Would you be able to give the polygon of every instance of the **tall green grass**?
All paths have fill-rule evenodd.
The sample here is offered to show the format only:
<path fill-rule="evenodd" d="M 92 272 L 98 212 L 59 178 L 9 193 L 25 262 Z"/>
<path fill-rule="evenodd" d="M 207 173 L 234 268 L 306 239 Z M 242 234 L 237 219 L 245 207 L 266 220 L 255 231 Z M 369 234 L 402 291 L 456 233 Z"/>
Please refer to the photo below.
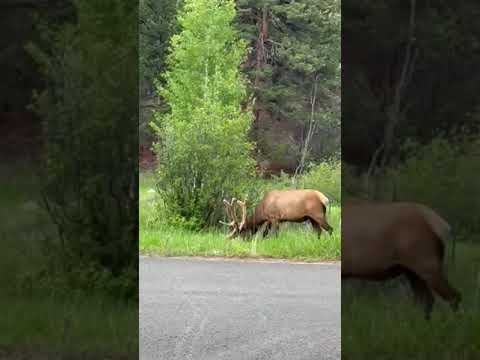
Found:
<path fill-rule="evenodd" d="M 38 180 L 33 172 L 30 164 L 18 164 L 14 166 L 0 166 L 0 173 L 0 225 L 0 242 L 3 246 L 0 252 L 0 306 L 3 310 L 0 319 L 0 354 L 10 357 L 27 358 L 37 354 L 41 358 L 50 358 L 59 353 L 74 355 L 78 358 L 86 358 L 79 354 L 85 353 L 98 358 L 105 358 L 111 355 L 120 356 L 136 356 L 138 349 L 138 338 L 134 333 L 138 328 L 138 308 L 136 304 L 118 301 L 101 292 L 93 294 L 70 292 L 66 297 L 64 291 L 60 297 L 55 287 L 47 288 L 36 286 L 35 275 L 42 271 L 48 259 L 45 246 L 46 241 L 57 241 L 55 229 L 39 204 Z"/>
<path fill-rule="evenodd" d="M 99 294 L 87 297 L 83 295 L 67 298 L 57 298 L 53 295 L 47 296 L 0 296 L 0 306 L 5 310 L 0 321 L 0 349 L 7 349 L 12 351 L 20 349 L 36 349 L 40 352 L 44 351 L 68 354 L 88 353 L 109 356 L 115 355 L 130 356 L 136 355 L 138 348 L 138 340 L 134 333 L 138 324 L 138 311 L 134 304 L 130 305 L 110 299 Z"/>
<path fill-rule="evenodd" d="M 456 261 L 454 265 L 448 264 L 450 283 L 461 292 L 463 297 L 462 312 L 452 312 L 448 304 L 436 295 L 435 307 L 430 323 L 423 319 L 423 308 L 414 302 L 409 285 L 399 280 L 393 280 L 388 283 L 370 283 L 358 281 L 342 281 L 342 359 L 350 360 L 375 359 L 412 359 L 417 360 L 437 359 L 441 360 L 468 359 L 480 359 L 480 246 L 463 242 L 458 244 Z"/>
<path fill-rule="evenodd" d="M 159 206 L 160 199 L 154 190 L 154 177 L 150 174 L 142 174 L 140 180 L 140 207 L 139 211 L 140 225 L 140 251 L 144 254 L 155 254 L 165 256 L 207 256 L 283 258 L 313 261 L 340 259 L 340 207 L 333 205 L 327 211 L 327 220 L 335 230 L 331 236 L 324 232 L 319 240 L 310 224 L 282 224 L 278 236 L 270 235 L 263 239 L 260 232 L 250 242 L 239 239 L 228 240 L 225 238 L 227 233 L 226 229 L 200 232 L 196 232 L 166 225 L 162 218 L 161 206 Z"/>

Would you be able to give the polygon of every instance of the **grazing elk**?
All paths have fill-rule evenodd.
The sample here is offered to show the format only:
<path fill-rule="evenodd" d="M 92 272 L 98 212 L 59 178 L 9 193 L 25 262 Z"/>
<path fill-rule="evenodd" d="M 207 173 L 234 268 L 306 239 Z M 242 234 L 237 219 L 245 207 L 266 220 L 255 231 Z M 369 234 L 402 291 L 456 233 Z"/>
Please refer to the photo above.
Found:
<path fill-rule="evenodd" d="M 359 202 L 345 203 L 342 208 L 342 279 L 352 278 L 381 281 L 391 279 L 401 275 L 405 275 L 410 285 L 417 302 L 423 305 L 426 319 L 430 318 L 434 303 L 433 291 L 449 302 L 451 307 L 455 312 L 458 308 L 461 298 L 460 293 L 449 285 L 442 267 L 445 253 L 444 244 L 450 233 L 450 225 L 431 209 L 420 204 L 403 202 L 383 203 Z"/>
<path fill-rule="evenodd" d="M 246 201 L 232 199 L 230 203 L 225 199 L 224 202 L 230 222 L 226 223 L 221 221 L 222 224 L 230 226 L 232 229 L 227 237 L 231 238 L 235 236 L 248 234 L 253 235 L 259 230 L 261 226 L 266 225 L 263 234 L 264 238 L 272 228 L 277 232 L 279 224 L 285 222 L 293 222 L 297 223 L 309 221 L 320 237 L 323 228 L 330 234 L 333 232 L 333 228 L 327 223 L 326 216 L 326 211 L 329 201 L 327 197 L 319 191 L 311 190 L 274 190 L 267 193 L 256 207 L 251 216 L 247 217 Z M 240 222 L 237 218 L 235 208 L 236 204 L 240 205 L 242 215 Z"/>

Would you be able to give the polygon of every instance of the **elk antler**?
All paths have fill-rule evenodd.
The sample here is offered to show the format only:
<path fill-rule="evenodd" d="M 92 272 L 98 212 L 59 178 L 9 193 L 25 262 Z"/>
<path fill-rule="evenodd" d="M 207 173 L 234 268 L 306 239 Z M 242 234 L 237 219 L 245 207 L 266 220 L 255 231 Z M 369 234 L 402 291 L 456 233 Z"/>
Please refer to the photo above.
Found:
<path fill-rule="evenodd" d="M 226 211 L 230 221 L 229 223 L 226 223 L 222 221 L 219 222 L 221 223 L 228 226 L 233 227 L 232 231 L 227 235 L 227 238 L 231 238 L 239 229 L 239 223 L 235 212 L 234 205 L 237 200 L 236 198 L 232 198 L 231 202 L 229 203 L 225 198 L 223 201 L 225 205 Z"/>
<path fill-rule="evenodd" d="M 247 213 L 246 206 L 247 198 L 246 196 L 244 201 L 237 200 L 237 203 L 240 205 L 242 213 L 242 219 L 239 225 L 239 230 L 241 231 L 245 225 L 246 221 Z"/>
<path fill-rule="evenodd" d="M 235 224 L 235 220 L 231 215 L 231 209 L 234 199 L 232 199 L 232 203 L 230 203 L 225 199 L 222 201 L 224 202 L 227 214 L 227 215 L 231 221 L 228 223 L 221 221 L 218 222 L 222 224 L 224 225 L 231 226 L 232 226 Z"/>
<path fill-rule="evenodd" d="M 236 198 L 232 198 L 231 202 L 230 203 L 226 200 L 224 199 L 223 201 L 225 205 L 227 214 L 232 222 L 237 223 L 238 225 L 238 220 L 236 216 L 236 214 L 234 210 L 234 205 L 237 200 Z"/>

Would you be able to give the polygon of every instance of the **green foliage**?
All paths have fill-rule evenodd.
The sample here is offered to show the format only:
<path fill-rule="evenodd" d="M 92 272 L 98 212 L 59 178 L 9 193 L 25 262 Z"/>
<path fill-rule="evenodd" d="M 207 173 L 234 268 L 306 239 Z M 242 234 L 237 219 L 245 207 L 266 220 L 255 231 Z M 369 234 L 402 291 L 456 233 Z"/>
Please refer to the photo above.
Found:
<path fill-rule="evenodd" d="M 45 124 L 46 158 L 41 179 L 44 204 L 57 228 L 60 238 L 57 248 L 61 253 L 64 266 L 62 271 L 71 272 L 81 265 L 91 264 L 92 268 L 103 268 L 114 277 L 121 276 L 128 269 L 136 269 L 137 238 L 138 230 L 136 219 L 138 204 L 135 193 L 137 188 L 137 159 L 133 156 L 138 150 L 138 140 L 136 135 L 138 106 L 136 92 L 138 81 L 136 70 L 138 66 L 136 42 L 137 5 L 127 1 L 75 1 L 77 22 L 56 27 L 47 23 L 41 28 L 43 41 L 29 45 L 28 49 L 44 73 L 46 89 L 35 96 L 34 108 Z"/>
<path fill-rule="evenodd" d="M 295 187 L 300 188 L 317 190 L 323 192 L 330 200 L 332 204 L 341 205 L 341 160 L 333 159 L 319 163 L 312 163 L 304 174 L 298 177 L 296 184 L 292 176 L 285 174 L 278 176 L 274 176 L 269 180 L 255 179 L 251 181 L 248 187 L 248 197 L 251 208 L 258 203 L 268 191 L 274 190 L 291 189 Z"/>
<path fill-rule="evenodd" d="M 182 31 L 172 37 L 172 49 L 168 59 L 169 69 L 163 76 L 166 81 L 165 87 L 158 83 L 159 91 L 168 104 L 170 111 L 165 114 L 157 114 L 157 123 L 152 124 L 162 143 L 156 144 L 156 150 L 161 159 L 158 174 L 157 188 L 169 212 L 166 217 L 175 222 L 183 222 L 192 227 L 211 225 L 217 222 L 221 215 L 219 205 L 225 196 L 235 196 L 242 192 L 248 177 L 253 176 L 254 164 L 249 157 L 253 147 L 246 139 L 252 119 L 249 112 L 240 112 L 240 105 L 245 96 L 245 89 L 239 68 L 245 52 L 245 43 L 237 38 L 237 34 L 231 23 L 235 15 L 234 1 L 222 1 L 192 0 L 186 2 L 184 10 L 179 15 L 178 20 Z"/>
<path fill-rule="evenodd" d="M 339 261 L 341 257 L 340 227 L 339 218 L 340 213 L 338 208 L 331 207 L 332 211 L 329 220 L 336 231 L 331 237 L 325 232 L 319 240 L 310 225 L 306 226 L 283 225 L 277 237 L 271 236 L 261 240 L 260 234 L 251 241 L 229 240 L 225 238 L 226 234 L 222 232 L 196 232 L 178 228 L 166 228 L 142 229 L 140 236 L 140 251 L 144 254 L 153 254 L 163 256 L 216 256 L 253 258 L 258 257 L 269 258 L 292 259 L 312 261 Z"/>
<path fill-rule="evenodd" d="M 411 137 L 423 143 L 434 138 L 438 130 L 449 131 L 463 125 L 471 126 L 478 135 L 478 105 L 477 94 L 480 54 L 478 50 L 480 42 L 480 28 L 476 24 L 478 9 L 478 1 L 466 0 L 453 10 L 441 2 L 416 2 L 415 39 L 412 50 L 415 55 L 413 72 L 400 103 L 405 113 L 395 129 L 393 163 L 405 138 Z M 342 117 L 347 123 L 342 129 L 343 159 L 366 170 L 375 151 L 381 143 L 393 95 L 392 88 L 399 80 L 404 60 L 409 29 L 410 1 L 375 2 L 362 0 L 342 3 L 342 45 L 346 50 L 344 58 L 349 61 L 343 70 L 342 86 L 349 90 L 342 93 Z"/>
<path fill-rule="evenodd" d="M 330 161 L 326 161 L 312 166 L 302 178 L 300 182 L 303 188 L 308 188 L 320 191 L 328 197 L 332 203 L 341 204 L 341 162 L 338 160 L 332 160 Z"/>
<path fill-rule="evenodd" d="M 351 197 L 361 197 L 365 196 L 364 191 L 364 185 L 361 176 L 357 175 L 355 167 L 347 163 L 342 163 L 341 170 L 341 193 L 344 199 Z"/>
<path fill-rule="evenodd" d="M 366 187 L 367 177 L 365 172 L 356 174 L 351 167 L 343 165 L 342 170 L 342 191 L 344 199 L 348 197 L 373 198 L 387 200 L 419 202 L 431 207 L 442 215 L 455 229 L 457 236 L 461 233 L 473 234 L 479 231 L 480 193 L 476 174 L 480 172 L 480 165 L 477 154 L 479 143 L 477 137 L 463 132 L 456 134 L 439 134 L 429 142 L 423 144 L 413 139 L 406 141 L 402 148 L 402 159 L 397 165 L 386 168 L 384 173 L 370 178 L 370 190 Z"/>
<path fill-rule="evenodd" d="M 158 194 L 152 192 L 153 179 L 150 175 L 142 174 L 140 181 L 140 230 L 139 237 L 141 253 L 165 256 L 205 256 L 264 257 L 298 259 L 310 261 L 331 260 L 339 260 L 341 256 L 340 251 L 340 227 L 341 209 L 334 205 L 329 209 L 328 220 L 334 229 L 333 236 L 328 236 L 325 232 L 319 240 L 310 225 L 288 224 L 283 224 L 278 237 L 268 237 L 262 240 L 259 236 L 251 241 L 231 240 L 226 239 L 224 229 L 217 230 L 199 231 L 168 222 L 164 222 L 162 218 L 156 218 L 152 210 L 157 206 L 162 207 Z M 251 204 L 255 204 L 267 190 L 291 187 L 291 181 L 286 178 L 274 181 L 263 181 L 258 179 L 251 186 L 248 193 Z M 223 211 L 223 205 L 218 207 Z M 155 217 L 156 221 L 152 221 Z"/>
<path fill-rule="evenodd" d="M 89 356 L 84 351 L 102 358 L 138 358 L 138 295 L 136 267 L 129 268 L 119 276 L 113 276 L 109 270 L 89 262 L 78 263 L 66 274 L 61 262 L 63 258 L 58 250 L 58 234 L 46 212 L 39 204 L 39 189 L 41 185 L 35 172 L 38 163 L 26 162 L 0 163 L 0 197 L 2 204 L 0 208 L 0 240 L 2 247 L 0 254 L 0 307 L 9 310 L 3 312 L 0 321 L 0 346 L 3 358 L 34 358 L 55 359 L 61 357 L 71 358 L 77 356 L 82 359 Z"/>
<path fill-rule="evenodd" d="M 479 230 L 480 216 L 480 190 L 478 186 L 478 177 L 474 175 L 480 173 L 480 164 L 476 154 L 479 144 L 478 139 L 462 135 L 455 139 L 439 136 L 424 145 L 411 140 L 405 144 L 406 160 L 401 164 L 390 171 L 384 181 L 395 185 L 398 199 L 415 201 L 427 204 L 437 210 L 459 229 L 468 230 L 475 232 Z"/>
<path fill-rule="evenodd" d="M 152 83 L 158 74 L 163 70 L 168 49 L 170 37 L 175 31 L 177 27 L 175 20 L 176 11 L 184 1 L 172 0 L 140 0 L 139 5 L 139 61 L 140 77 Z"/>
<path fill-rule="evenodd" d="M 170 40 L 171 36 L 179 30 L 176 14 L 183 4 L 183 0 L 141 0 L 139 3 L 139 69 L 140 91 L 139 138 L 140 144 L 150 146 L 155 137 L 151 130 L 149 124 L 152 120 L 152 111 L 163 112 L 168 110 L 163 98 L 155 93 L 155 89 L 154 82 L 158 80 L 163 86 L 164 78 L 158 78 L 158 74 L 164 71 L 167 55 L 169 51 Z"/>
<path fill-rule="evenodd" d="M 56 296 L 63 297 L 67 299 L 71 297 L 73 293 L 78 295 L 89 296 L 93 294 L 100 294 L 103 296 L 126 300 L 138 299 L 138 275 L 133 267 L 127 268 L 118 274 L 114 274 L 106 267 L 90 261 L 84 263 L 76 262 L 75 266 L 65 271 L 61 260 L 50 256 L 45 266 L 38 271 L 25 274 L 18 279 L 20 289 L 27 293 L 32 291 L 38 294 L 51 294 L 53 288 Z"/>
<path fill-rule="evenodd" d="M 31 296 L 17 297 L 1 296 L 0 301 L 0 306 L 6 309 L 0 322 L 0 346 L 2 350 L 2 357 L 8 359 L 22 358 L 41 359 L 69 358 L 74 359 L 97 358 L 110 359 L 119 358 L 126 359 L 138 357 L 138 303 L 129 304 L 115 299 L 108 299 L 90 294 L 90 296 L 71 296 L 68 301 L 56 296 L 37 297 L 33 298 Z"/>
<path fill-rule="evenodd" d="M 250 241 L 232 240 L 225 240 L 225 229 L 210 229 L 201 232 L 182 222 L 174 223 L 157 214 L 164 214 L 166 210 L 159 194 L 153 191 L 155 177 L 150 174 L 142 174 L 140 178 L 140 230 L 139 237 L 141 253 L 150 253 L 165 256 L 217 256 L 266 257 L 287 258 L 309 260 L 340 260 L 340 230 L 341 208 L 333 201 L 327 215 L 329 222 L 334 229 L 333 235 L 329 236 L 325 233 L 319 241 L 310 224 L 284 224 L 278 238 L 268 237 L 263 240 L 259 237 Z M 267 191 L 275 189 L 285 189 L 292 188 L 292 179 L 287 176 L 281 176 L 271 180 L 253 178 L 245 188 L 245 192 L 248 196 L 249 213 Z M 329 177 L 333 179 L 336 175 L 335 164 L 332 163 Z M 224 208 L 220 202 L 217 206 L 223 215 Z M 314 184 L 315 176 L 311 176 L 312 187 L 317 188 Z"/>
<path fill-rule="evenodd" d="M 268 112 L 268 117 L 281 122 L 287 132 L 296 131 L 303 128 L 302 139 L 295 144 L 297 157 L 302 148 L 300 143 L 304 141 L 310 120 L 315 121 L 315 143 L 311 145 L 315 160 L 330 155 L 338 150 L 340 137 L 339 129 L 340 119 L 340 93 L 341 17 L 339 0 L 303 0 L 286 2 L 277 0 L 256 1 L 250 0 L 239 0 L 238 5 L 242 10 L 237 22 L 244 38 L 251 42 L 251 58 L 244 69 L 256 87 L 250 89 L 255 95 L 260 108 Z M 258 145 L 267 158 L 272 159 L 271 147 L 277 143 L 264 135 L 275 134 L 271 129 L 272 123 L 264 124 L 265 133 L 258 132 Z M 259 45 L 260 30 L 265 23 L 268 30 L 262 36 L 268 37 Z M 312 98 L 314 86 L 318 87 L 316 94 L 313 119 L 311 115 L 312 109 Z"/>

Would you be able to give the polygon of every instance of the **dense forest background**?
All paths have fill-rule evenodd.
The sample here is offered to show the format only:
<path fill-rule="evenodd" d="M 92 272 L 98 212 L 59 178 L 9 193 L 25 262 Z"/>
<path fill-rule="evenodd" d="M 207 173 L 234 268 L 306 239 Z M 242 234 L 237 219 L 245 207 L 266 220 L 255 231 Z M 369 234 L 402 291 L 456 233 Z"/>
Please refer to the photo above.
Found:
<path fill-rule="evenodd" d="M 480 54 L 479 34 L 480 26 L 474 21 L 479 11 L 475 1 L 464 1 L 453 7 L 446 1 L 431 2 L 415 1 L 415 13 L 411 13 L 411 1 L 395 1 L 373 3 L 365 1 L 347 2 L 342 3 L 342 48 L 343 84 L 344 88 L 342 114 L 344 121 L 342 132 L 342 152 L 344 162 L 367 169 L 373 155 L 384 140 L 386 126 L 394 116 L 398 118 L 394 133 L 392 145 L 396 147 L 408 137 L 426 143 L 441 132 L 454 132 L 466 126 L 472 133 L 478 131 L 479 121 L 479 103 L 477 91 L 477 81 L 480 70 L 478 66 Z"/>
<path fill-rule="evenodd" d="M 317 1 L 305 0 L 293 2 L 276 0 L 258 1 L 241 0 L 236 2 L 237 12 L 236 25 L 249 45 L 247 59 L 242 65 L 242 70 L 249 78 L 249 96 L 254 102 L 254 121 L 250 137 L 257 145 L 254 156 L 260 169 L 276 174 L 281 172 L 294 173 L 299 164 L 305 148 L 311 150 L 305 160 L 321 160 L 334 156 L 339 157 L 340 143 L 340 0 Z M 169 53 L 171 36 L 178 32 L 177 14 L 183 5 L 183 1 L 165 0 L 140 0 L 140 66 L 141 116 L 139 126 L 142 160 L 153 160 L 149 152 L 153 139 L 149 124 L 153 111 L 168 111 L 165 102 L 157 95 L 155 83 L 164 69 L 166 57 Z"/>
<path fill-rule="evenodd" d="M 42 81 L 33 60 L 24 49 L 26 42 L 38 39 L 38 35 L 33 31 L 35 22 L 34 11 L 47 16 L 58 17 L 59 20 L 68 16 L 68 6 L 57 7 L 53 4 L 31 1 L 3 1 L 0 5 L 0 21 L 4 30 L 0 36 L 0 66 L 2 70 L 2 80 L 0 84 L 0 132 L 2 136 L 0 143 L 0 156 L 3 161 L 9 161 L 27 158 L 37 158 L 41 137 L 41 128 L 33 113 L 27 107 L 31 103 L 32 89 L 42 86 Z"/>
<path fill-rule="evenodd" d="M 480 51 L 480 27 L 475 20 L 480 10 L 476 1 L 465 1 L 454 6 L 445 1 L 393 1 L 375 3 L 364 1 L 346 2 L 342 4 L 342 188 L 342 196 L 349 195 L 402 200 L 414 200 L 428 204 L 445 216 L 459 229 L 476 227 L 476 216 L 466 209 L 480 209 L 479 201 L 471 199 L 473 194 L 478 194 L 478 134 L 480 122 L 478 86 Z"/>

